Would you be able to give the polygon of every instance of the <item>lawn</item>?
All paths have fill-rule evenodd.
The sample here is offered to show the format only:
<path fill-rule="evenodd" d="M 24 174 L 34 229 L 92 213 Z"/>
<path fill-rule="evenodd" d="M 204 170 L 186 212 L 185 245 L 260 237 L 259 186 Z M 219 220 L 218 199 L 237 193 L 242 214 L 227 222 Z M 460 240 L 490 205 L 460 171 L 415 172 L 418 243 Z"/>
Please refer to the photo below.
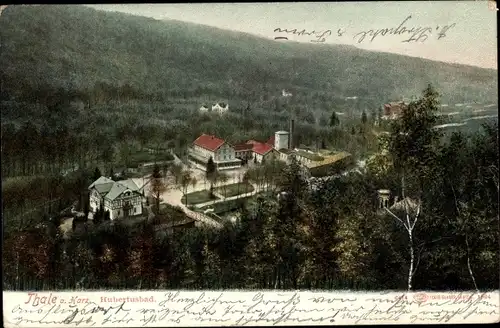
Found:
<path fill-rule="evenodd" d="M 248 199 L 249 198 L 238 198 L 240 199 L 235 199 L 221 202 L 204 206 L 198 209 L 202 212 L 210 208 L 212 208 L 216 214 L 221 214 L 232 211 L 237 210 L 243 206 L 244 206 Z"/>
<path fill-rule="evenodd" d="M 156 161 L 160 162 L 165 161 L 170 161 L 174 159 L 172 155 L 168 152 L 151 153 L 147 151 L 141 150 L 143 151 L 138 151 L 131 154 L 126 163 L 127 167 L 137 167 L 142 164 L 147 163 L 151 163 Z"/>
<path fill-rule="evenodd" d="M 181 200 L 183 204 L 186 204 L 186 198 L 187 200 L 187 204 L 190 205 L 194 205 L 203 203 L 219 199 L 218 197 L 214 196 L 212 196 L 208 190 L 203 190 L 194 192 L 190 193 L 186 194 L 188 195 L 183 196 Z"/>
<path fill-rule="evenodd" d="M 242 182 L 244 183 L 237 183 L 219 187 L 215 189 L 215 192 L 227 198 L 229 197 L 233 197 L 239 195 L 249 193 L 254 191 L 254 189 L 252 185 L 247 183 Z"/>

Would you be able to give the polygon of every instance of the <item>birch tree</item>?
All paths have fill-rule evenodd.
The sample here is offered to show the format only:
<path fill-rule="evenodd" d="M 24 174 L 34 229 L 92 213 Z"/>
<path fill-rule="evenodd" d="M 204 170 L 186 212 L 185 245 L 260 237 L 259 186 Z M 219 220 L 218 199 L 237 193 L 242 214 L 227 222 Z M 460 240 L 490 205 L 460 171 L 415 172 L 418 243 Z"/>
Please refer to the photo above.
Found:
<path fill-rule="evenodd" d="M 434 127 L 437 121 L 436 113 L 438 109 L 438 94 L 430 84 L 424 91 L 421 98 L 409 104 L 407 108 L 403 110 L 401 117 L 392 123 L 389 141 L 389 151 L 393 159 L 395 168 L 400 178 L 400 184 L 402 201 L 400 210 L 396 212 L 385 206 L 386 212 L 398 222 L 407 234 L 408 238 L 409 265 L 407 286 L 408 290 L 412 290 L 412 281 L 417 269 L 420 256 L 416 259 L 415 248 L 415 228 L 422 216 L 422 196 L 427 184 L 432 183 L 432 179 L 435 175 L 435 164 L 437 147 L 439 146 L 440 134 Z"/>

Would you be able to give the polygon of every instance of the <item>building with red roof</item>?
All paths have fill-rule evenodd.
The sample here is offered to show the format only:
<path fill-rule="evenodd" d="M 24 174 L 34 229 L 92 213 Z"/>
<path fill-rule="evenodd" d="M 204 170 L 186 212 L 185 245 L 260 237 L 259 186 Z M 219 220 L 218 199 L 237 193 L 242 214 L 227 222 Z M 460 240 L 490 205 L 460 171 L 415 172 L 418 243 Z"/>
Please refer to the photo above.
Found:
<path fill-rule="evenodd" d="M 240 143 L 233 146 L 233 147 L 235 151 L 235 157 L 241 159 L 245 161 L 249 160 L 253 158 L 253 144 L 251 143 Z"/>
<path fill-rule="evenodd" d="M 210 158 L 212 158 L 218 170 L 231 169 L 240 167 L 242 163 L 241 159 L 237 158 L 236 159 L 234 147 L 223 140 L 215 136 L 206 134 L 203 134 L 196 139 L 188 150 L 188 158 L 191 163 L 202 170 L 206 170 L 206 166 Z"/>
<path fill-rule="evenodd" d="M 262 161 L 274 156 L 279 155 L 277 151 L 275 150 L 273 146 L 266 143 L 254 141 L 251 142 L 253 143 L 249 143 L 254 147 L 252 147 L 252 151 L 256 162 L 261 163 Z"/>
<path fill-rule="evenodd" d="M 209 151 L 213 152 L 215 151 L 225 143 L 225 141 L 214 136 L 205 134 L 203 134 L 197 138 L 193 143 L 196 146 L 200 147 Z"/>

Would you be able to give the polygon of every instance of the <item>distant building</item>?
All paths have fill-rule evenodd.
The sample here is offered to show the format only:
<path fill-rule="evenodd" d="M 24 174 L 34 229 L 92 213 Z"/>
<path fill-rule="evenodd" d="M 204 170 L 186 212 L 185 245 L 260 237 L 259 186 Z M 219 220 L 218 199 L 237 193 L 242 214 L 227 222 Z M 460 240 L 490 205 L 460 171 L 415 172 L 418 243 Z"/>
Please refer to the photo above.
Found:
<path fill-rule="evenodd" d="M 90 192 L 90 209 L 94 214 L 101 206 L 105 211 L 109 211 L 111 220 L 113 220 L 126 216 L 142 215 L 142 206 L 145 201 L 144 188 L 144 184 L 141 179 L 130 179 L 119 181 L 114 181 L 108 178 L 102 176 L 91 184 L 88 188 Z"/>
<path fill-rule="evenodd" d="M 242 164 L 241 159 L 235 157 L 235 149 L 229 144 L 224 141 L 224 140 L 211 135 L 203 134 L 196 139 L 188 150 L 188 157 L 189 161 L 202 170 L 206 170 L 206 166 L 211 156 L 216 166 L 220 170 L 239 168 Z"/>
<path fill-rule="evenodd" d="M 216 103 L 212 105 L 212 112 L 216 112 L 221 114 L 227 112 L 229 109 L 229 105 L 225 103 L 221 102 L 222 103 Z"/>
<path fill-rule="evenodd" d="M 400 117 L 403 111 L 407 108 L 407 104 L 405 102 L 401 101 L 399 102 L 393 102 L 386 104 L 384 104 L 383 110 L 383 114 L 382 119 L 396 119 Z"/>
<path fill-rule="evenodd" d="M 209 110 L 208 106 L 204 105 L 202 105 L 199 109 L 200 112 L 208 112 Z"/>
<path fill-rule="evenodd" d="M 291 97 L 292 95 L 293 94 L 289 92 L 284 89 L 282 91 L 282 96 L 285 97 Z"/>

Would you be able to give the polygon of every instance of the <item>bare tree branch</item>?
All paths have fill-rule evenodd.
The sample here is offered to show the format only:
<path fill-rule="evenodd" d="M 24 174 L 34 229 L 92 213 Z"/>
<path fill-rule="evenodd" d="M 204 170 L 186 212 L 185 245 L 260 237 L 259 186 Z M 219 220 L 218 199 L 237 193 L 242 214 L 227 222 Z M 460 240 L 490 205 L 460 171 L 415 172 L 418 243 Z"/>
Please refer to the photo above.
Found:
<path fill-rule="evenodd" d="M 405 223 L 396 215 L 391 211 L 390 210 L 389 208 L 385 207 L 385 209 L 387 212 L 388 213 L 396 219 L 404 226 L 406 230 L 409 230 L 409 226 L 408 228 Z"/>

